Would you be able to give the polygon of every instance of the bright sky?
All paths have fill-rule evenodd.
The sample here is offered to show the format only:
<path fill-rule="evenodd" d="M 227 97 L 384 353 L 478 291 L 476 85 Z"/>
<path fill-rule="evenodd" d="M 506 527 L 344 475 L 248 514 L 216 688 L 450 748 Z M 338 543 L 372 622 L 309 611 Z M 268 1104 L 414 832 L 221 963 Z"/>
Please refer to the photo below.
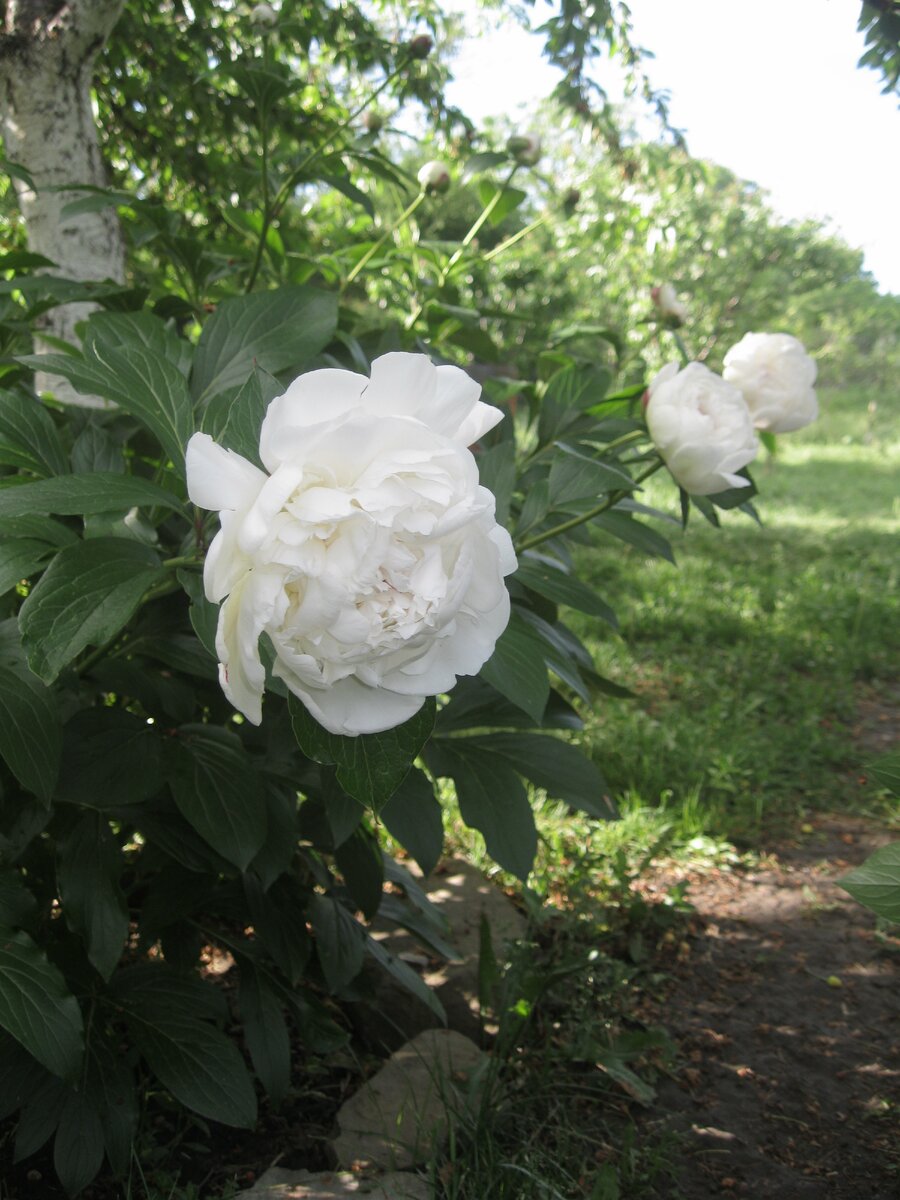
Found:
<path fill-rule="evenodd" d="M 880 95 L 881 75 L 856 66 L 865 44 L 856 30 L 860 0 L 631 0 L 635 41 L 656 54 L 647 71 L 654 86 L 671 92 L 670 120 L 685 132 L 691 153 L 718 162 L 769 191 L 774 209 L 787 218 L 828 218 L 849 244 L 864 249 L 866 265 L 884 291 L 900 292 L 900 110 L 896 97 Z M 505 24 L 501 33 L 482 35 L 467 43 L 456 62 L 449 98 L 477 121 L 489 115 L 526 113 L 553 88 L 558 76 L 541 57 L 541 38 Z M 473 15 L 467 20 L 474 33 L 481 18 L 473 12 L 475 0 L 464 0 L 456 6 Z M 538 0 L 532 22 L 537 25 L 550 7 Z"/>

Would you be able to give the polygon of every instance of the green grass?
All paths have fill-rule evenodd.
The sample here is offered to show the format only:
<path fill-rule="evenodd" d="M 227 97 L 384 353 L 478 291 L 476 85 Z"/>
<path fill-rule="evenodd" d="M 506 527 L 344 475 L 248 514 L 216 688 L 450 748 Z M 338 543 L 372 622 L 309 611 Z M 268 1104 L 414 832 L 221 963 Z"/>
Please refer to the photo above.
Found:
<path fill-rule="evenodd" d="M 621 638 L 579 618 L 572 622 L 594 651 L 600 671 L 634 689 L 636 701 L 601 700 L 589 719 L 585 740 L 613 789 L 631 808 L 664 806 L 671 821 L 685 814 L 685 833 L 735 838 L 748 844 L 779 830 L 804 807 L 845 807 L 862 801 L 848 786 L 848 774 L 862 765 L 849 733 L 860 688 L 876 694 L 897 678 L 900 655 L 897 536 L 900 531 L 900 422 L 886 411 L 869 409 L 869 397 L 845 393 L 823 397 L 823 417 L 809 430 L 780 438 L 776 459 L 767 458 L 756 467 L 762 529 L 740 513 L 726 513 L 718 531 L 694 513 L 687 531 L 669 527 L 679 567 L 600 541 L 582 553 L 579 568 L 616 608 L 621 622 Z M 648 482 L 644 502 L 673 513 L 677 504 L 672 484 L 659 476 Z"/>

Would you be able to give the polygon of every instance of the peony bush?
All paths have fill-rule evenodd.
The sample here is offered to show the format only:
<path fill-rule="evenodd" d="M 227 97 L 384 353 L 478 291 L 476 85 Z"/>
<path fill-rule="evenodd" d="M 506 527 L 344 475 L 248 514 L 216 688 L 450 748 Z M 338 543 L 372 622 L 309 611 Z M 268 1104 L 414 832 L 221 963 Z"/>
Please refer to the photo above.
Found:
<path fill-rule="evenodd" d="M 73 1194 L 104 1168 L 125 1173 L 148 1093 L 161 1093 L 193 1115 L 235 1126 L 253 1125 L 260 1101 L 277 1105 L 289 1088 L 292 1040 L 314 1055 L 335 1052 L 349 1037 L 340 1002 L 373 1000 L 382 971 L 442 1017 L 439 1003 L 409 964 L 392 958 L 369 930 L 373 918 L 405 926 L 441 954 L 444 928 L 407 870 L 385 852 L 383 830 L 428 874 L 442 854 L 442 800 L 452 789 L 461 815 L 502 869 L 526 881 L 535 855 L 534 787 L 602 821 L 616 817 L 600 768 L 576 744 L 583 709 L 620 694 L 566 623 L 569 609 L 616 627 L 615 612 L 574 570 L 573 544 L 593 534 L 647 554 L 672 555 L 641 496 L 642 481 L 667 466 L 680 490 L 682 519 L 736 507 L 753 515 L 755 432 L 794 428 L 812 412 L 810 368 L 790 337 L 736 346 L 722 379 L 697 362 L 668 367 L 650 382 L 615 330 L 517 355 L 523 369 L 496 357 L 467 282 L 491 271 L 506 242 L 480 248 L 476 235 L 513 214 L 527 196 L 510 181 L 538 161 L 540 141 L 530 134 L 501 151 L 471 154 L 462 174 L 479 207 L 465 234 L 427 244 L 408 226 L 418 205 L 442 203 L 444 164 L 426 163 L 418 178 L 364 150 L 412 202 L 363 242 L 354 233 L 313 267 L 280 251 L 273 231 L 297 170 L 263 189 L 258 238 L 216 275 L 215 301 L 196 303 L 214 270 L 196 253 L 186 294 L 175 291 L 162 266 L 146 288 L 60 280 L 26 252 L 6 260 L 8 305 L 0 314 L 9 354 L 0 407 L 0 1113 L 19 1115 L 16 1155 L 23 1159 L 52 1141 L 56 1172 Z M 75 299 L 96 303 L 79 347 L 32 355 L 26 332 L 50 306 Z M 67 407 L 35 388 L 35 375 L 61 377 L 106 407 Z M 233 963 L 236 985 L 228 998 L 201 973 L 201 951 L 211 945 Z M 405 309 L 368 303 L 385 271 L 406 282 Z M 252 68 L 247 91 L 261 105 L 278 103 L 279 89 Z M 327 144 L 308 152 L 304 169 L 334 182 Z M 666 347 L 677 314 L 668 296 L 655 333 Z M 176 226 L 134 200 L 135 219 Z M 159 254 L 187 251 L 166 232 Z"/>

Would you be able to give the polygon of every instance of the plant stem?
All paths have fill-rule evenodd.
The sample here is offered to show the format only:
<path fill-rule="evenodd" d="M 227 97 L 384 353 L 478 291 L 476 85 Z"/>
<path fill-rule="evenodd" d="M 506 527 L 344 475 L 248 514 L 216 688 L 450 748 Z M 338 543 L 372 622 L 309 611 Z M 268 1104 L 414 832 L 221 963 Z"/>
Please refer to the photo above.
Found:
<path fill-rule="evenodd" d="M 678 349 L 682 359 L 682 365 L 687 366 L 692 360 L 679 333 L 675 330 L 670 330 L 671 335 Z"/>
<path fill-rule="evenodd" d="M 543 224 L 548 218 L 548 214 L 546 213 L 501 243 L 489 252 L 484 255 L 484 261 L 490 261 L 504 251 L 525 237 Z"/>
<path fill-rule="evenodd" d="M 513 178 L 520 165 L 516 163 L 511 169 L 505 181 L 498 187 L 493 196 L 466 234 L 458 247 L 439 276 L 438 287 L 443 287 L 454 265 L 458 262 L 464 251 L 476 236 L 493 212 Z"/>
<path fill-rule="evenodd" d="M 268 120 L 265 108 L 260 107 L 260 123 L 263 207 L 262 223 L 254 260 L 244 293 L 251 293 L 261 266 L 268 233 L 274 214 L 270 205 L 269 184 L 268 149 Z"/>
<path fill-rule="evenodd" d="M 359 260 L 351 270 L 344 282 L 344 286 L 349 285 L 384 244 L 391 235 L 415 212 L 426 196 L 424 187 L 412 202 L 403 212 L 384 232 L 380 237 Z"/>
<path fill-rule="evenodd" d="M 176 569 L 180 567 L 197 568 L 202 568 L 204 562 L 195 556 L 190 555 L 186 556 L 174 557 L 163 561 L 162 566 L 168 569 Z"/>
<path fill-rule="evenodd" d="M 515 547 L 517 553 L 523 552 L 595 518 L 613 507 L 635 489 L 619 489 L 610 494 L 604 502 L 585 513 L 574 517 L 526 540 Z M 660 459 L 634 479 L 634 488 L 664 466 L 664 462 Z"/>

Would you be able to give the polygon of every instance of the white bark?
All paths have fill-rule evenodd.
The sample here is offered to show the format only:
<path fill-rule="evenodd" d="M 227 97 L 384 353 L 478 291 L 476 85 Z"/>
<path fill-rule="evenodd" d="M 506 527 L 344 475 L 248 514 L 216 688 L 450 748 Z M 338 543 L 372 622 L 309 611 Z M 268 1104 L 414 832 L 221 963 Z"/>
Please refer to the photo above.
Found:
<path fill-rule="evenodd" d="M 6 0 L 4 29 L 0 33 L 0 124 L 7 158 L 25 167 L 34 180 L 36 191 L 20 180 L 15 181 L 20 208 L 25 220 L 29 249 L 57 263 L 53 273 L 81 281 L 110 279 L 124 283 L 124 249 L 118 219 L 113 208 L 62 218 L 62 209 L 78 194 L 50 189 L 80 184 L 104 187 L 106 180 L 100 152 L 90 90 L 94 60 L 121 12 L 123 0 Z M 77 345 L 75 326 L 97 306 L 80 303 L 55 307 L 40 320 L 43 331 Z M 91 407 L 106 407 L 105 400 L 78 395 L 64 379 L 37 375 L 38 390 L 51 390 L 60 401 Z M 36 349 L 53 348 L 36 338 Z"/>

